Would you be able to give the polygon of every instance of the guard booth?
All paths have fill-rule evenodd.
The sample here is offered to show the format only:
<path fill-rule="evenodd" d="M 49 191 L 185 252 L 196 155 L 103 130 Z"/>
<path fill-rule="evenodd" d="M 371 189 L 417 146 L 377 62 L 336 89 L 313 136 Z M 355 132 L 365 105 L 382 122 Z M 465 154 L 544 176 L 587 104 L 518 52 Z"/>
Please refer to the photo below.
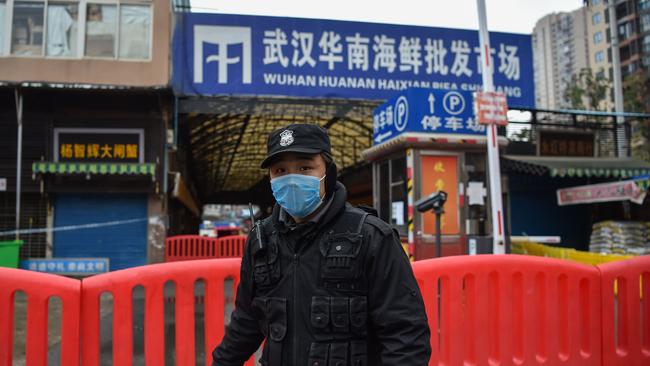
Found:
<path fill-rule="evenodd" d="M 488 194 L 486 127 L 477 123 L 474 113 L 472 91 L 411 88 L 395 96 L 377 108 L 373 115 L 373 146 L 363 152 L 363 158 L 372 163 L 373 181 L 373 203 L 381 218 L 393 224 L 400 234 L 404 246 L 412 260 L 432 258 L 436 255 L 436 219 L 432 211 L 419 213 L 413 203 L 435 191 L 445 191 L 448 195 L 441 221 L 442 244 L 441 249 L 442 256 L 469 254 L 491 253 L 492 244 Z M 507 146 L 506 136 L 498 136 L 498 143 L 501 148 Z M 502 178 L 502 190 L 507 193 L 507 182 Z M 507 207 L 507 195 L 503 196 L 504 207 Z"/>

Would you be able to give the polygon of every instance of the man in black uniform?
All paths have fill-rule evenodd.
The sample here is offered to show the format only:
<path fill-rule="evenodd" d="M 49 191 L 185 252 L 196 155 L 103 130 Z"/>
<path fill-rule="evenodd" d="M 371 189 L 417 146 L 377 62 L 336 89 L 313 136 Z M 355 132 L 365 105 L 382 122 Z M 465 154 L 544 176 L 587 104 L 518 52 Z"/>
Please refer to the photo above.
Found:
<path fill-rule="evenodd" d="M 241 278 L 237 291 L 236 306 L 222 342 L 213 352 L 214 366 L 241 366 L 258 348 L 262 341 L 266 339 L 261 363 L 270 366 L 423 366 L 428 364 L 431 350 L 429 342 L 430 334 L 422 297 L 408 259 L 403 250 L 397 233 L 384 221 L 346 203 L 347 195 L 345 187 L 336 181 L 336 166 L 332 160 L 329 137 L 323 128 L 310 124 L 294 124 L 270 133 L 268 140 L 268 153 L 261 166 L 269 169 L 272 191 L 277 203 L 270 217 L 260 224 L 261 243 L 254 229 L 249 235 L 241 267 Z"/>

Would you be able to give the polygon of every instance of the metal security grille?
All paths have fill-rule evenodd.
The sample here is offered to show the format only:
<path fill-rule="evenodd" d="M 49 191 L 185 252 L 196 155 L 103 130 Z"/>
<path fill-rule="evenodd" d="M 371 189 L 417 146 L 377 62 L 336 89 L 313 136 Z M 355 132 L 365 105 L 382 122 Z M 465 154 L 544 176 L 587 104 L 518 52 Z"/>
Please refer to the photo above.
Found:
<path fill-rule="evenodd" d="M 41 229 L 46 227 L 47 211 L 47 198 L 38 193 L 24 193 L 21 197 L 21 211 L 20 230 Z M 46 233 L 36 233 L 32 234 L 20 234 L 18 238 L 24 242 L 21 248 L 20 255 L 21 259 L 28 258 L 40 258 L 45 257 L 46 253 L 47 237 Z M 0 192 L 0 232 L 3 232 L 15 230 L 15 213 L 16 207 L 15 192 Z M 17 236 L 13 233 L 12 235 L 0 237 L 0 241 L 9 240 L 14 240 Z"/>
<path fill-rule="evenodd" d="M 545 131 L 561 131 L 569 133 L 576 132 L 589 132 L 595 136 L 594 157 L 612 158 L 639 157 L 635 148 L 635 135 L 640 135 L 644 140 L 646 131 L 650 125 L 650 119 L 645 115 L 641 115 L 626 117 L 624 122 L 616 122 L 616 115 L 603 112 L 573 111 L 557 111 L 512 107 L 509 112 L 509 123 L 507 127 L 507 137 L 511 143 L 525 143 L 531 150 L 524 155 L 535 155 L 535 151 L 539 133 Z M 646 147 L 640 146 L 641 150 Z"/>

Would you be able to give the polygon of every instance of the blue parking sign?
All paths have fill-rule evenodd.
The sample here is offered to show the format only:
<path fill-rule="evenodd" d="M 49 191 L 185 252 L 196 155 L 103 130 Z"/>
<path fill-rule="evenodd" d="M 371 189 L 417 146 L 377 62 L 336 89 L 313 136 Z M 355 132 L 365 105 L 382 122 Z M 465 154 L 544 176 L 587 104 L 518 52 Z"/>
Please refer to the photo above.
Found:
<path fill-rule="evenodd" d="M 478 123 L 474 113 L 472 92 L 459 90 L 450 90 L 415 88 L 411 88 L 391 98 L 385 103 L 376 108 L 373 114 L 373 144 L 379 144 L 392 139 L 406 132 L 455 134 L 470 135 L 486 135 L 486 127 Z"/>

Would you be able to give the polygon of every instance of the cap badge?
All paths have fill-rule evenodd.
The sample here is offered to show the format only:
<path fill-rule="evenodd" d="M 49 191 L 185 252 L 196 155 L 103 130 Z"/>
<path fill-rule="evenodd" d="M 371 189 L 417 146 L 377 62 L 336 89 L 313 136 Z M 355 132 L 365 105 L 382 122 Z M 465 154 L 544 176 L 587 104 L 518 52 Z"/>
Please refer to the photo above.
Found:
<path fill-rule="evenodd" d="M 284 147 L 285 146 L 291 145 L 294 141 L 293 132 L 292 130 L 284 130 L 280 135 L 281 139 L 280 140 L 280 145 Z"/>

